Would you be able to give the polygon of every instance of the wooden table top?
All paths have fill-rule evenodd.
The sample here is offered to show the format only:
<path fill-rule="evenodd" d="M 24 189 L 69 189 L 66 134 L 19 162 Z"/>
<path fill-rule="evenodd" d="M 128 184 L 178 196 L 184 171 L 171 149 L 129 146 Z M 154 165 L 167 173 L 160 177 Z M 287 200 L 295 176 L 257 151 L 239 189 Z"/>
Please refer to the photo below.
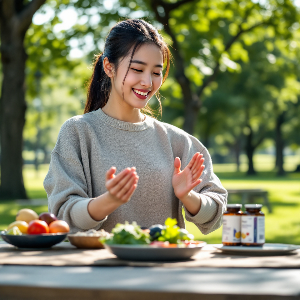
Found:
<path fill-rule="evenodd" d="M 102 299 L 114 300 L 118 299 L 129 300 L 179 300 L 190 299 L 225 300 L 229 299 L 258 300 L 300 299 L 300 266 L 297 253 L 289 257 L 296 259 L 294 267 L 269 268 L 262 265 L 258 267 L 244 266 L 239 263 L 232 267 L 235 261 L 241 262 L 243 258 L 247 261 L 247 257 L 239 256 L 215 254 L 208 244 L 208 249 L 203 251 L 202 261 L 208 264 L 185 267 L 182 263 L 168 267 L 164 265 L 149 266 L 121 265 L 108 266 L 98 265 L 71 265 L 67 266 L 39 265 L 14 265 L 11 260 L 9 264 L 0 260 L 0 300 L 20 299 L 27 300 L 47 300 L 53 299 L 57 300 Z M 17 261 L 19 256 L 30 259 L 35 255 L 36 259 L 48 250 L 34 252 L 15 249 L 4 250 L 8 249 L 4 243 L 0 242 L 1 249 L 0 254 L 7 253 Z M 106 255 L 106 250 L 94 250 L 94 254 L 86 250 L 74 249 L 74 253 L 92 256 L 97 253 L 102 253 Z M 275 261 L 288 258 L 285 256 L 273 256 L 269 257 L 252 257 L 266 262 Z M 214 262 L 228 261 L 221 267 L 216 267 Z M 58 249 L 52 249 L 47 252 L 57 254 Z M 215 267 L 208 267 L 210 262 Z"/>

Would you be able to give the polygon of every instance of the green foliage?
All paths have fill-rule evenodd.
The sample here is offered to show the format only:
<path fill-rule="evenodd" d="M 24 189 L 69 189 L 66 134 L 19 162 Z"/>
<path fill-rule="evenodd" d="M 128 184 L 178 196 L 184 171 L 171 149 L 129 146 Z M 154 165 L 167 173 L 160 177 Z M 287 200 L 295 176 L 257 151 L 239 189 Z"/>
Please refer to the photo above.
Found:
<path fill-rule="evenodd" d="M 61 124 L 71 116 L 82 113 L 86 96 L 85 84 L 92 72 L 88 68 L 97 53 L 103 50 L 104 40 L 112 26 L 117 22 L 126 18 L 144 18 L 160 29 L 162 34 L 170 44 L 172 52 L 178 51 L 183 56 L 185 65 L 185 74 L 191 83 L 191 90 L 197 94 L 219 65 L 220 71 L 209 86 L 205 88 L 201 98 L 202 104 L 195 133 L 207 145 L 211 144 L 211 151 L 229 153 L 235 143 L 249 131 L 246 121 L 250 124 L 255 134 L 254 141 L 258 141 L 262 133 L 272 138 L 276 116 L 283 111 L 287 111 L 288 124 L 283 125 L 288 144 L 295 148 L 299 147 L 299 120 L 297 116 L 299 104 L 299 50 L 300 43 L 299 10 L 291 0 L 280 1 L 274 0 L 254 2 L 250 0 L 224 1 L 217 0 L 205 1 L 194 1 L 182 5 L 171 12 L 167 22 L 179 45 L 178 49 L 174 49 L 170 36 L 163 29 L 162 24 L 157 21 L 153 8 L 153 1 L 147 0 L 124 1 L 72 0 L 49 0 L 40 10 L 45 16 L 51 12 L 49 20 L 41 25 L 33 24 L 27 32 L 25 42 L 28 56 L 27 69 L 27 101 L 28 107 L 24 134 L 26 150 L 36 150 L 38 132 L 42 133 L 39 148 L 48 154 L 53 147 Z M 176 71 L 173 64 L 169 77 L 161 89 L 163 111 L 162 120 L 180 127 L 184 124 L 183 113 L 185 106 L 181 89 L 174 76 Z M 67 10 L 76 12 L 75 24 L 70 28 L 62 30 L 62 16 Z M 79 60 L 73 58 L 70 54 L 75 44 L 86 56 Z M 39 86 L 35 71 L 40 71 L 43 75 Z M 41 99 L 41 107 L 36 106 L 35 98 Z M 159 15 L 166 16 L 164 9 L 160 6 Z M 177 1 L 165 0 L 161 3 L 176 3 Z M 151 103 L 155 108 L 158 104 L 154 99 Z"/>

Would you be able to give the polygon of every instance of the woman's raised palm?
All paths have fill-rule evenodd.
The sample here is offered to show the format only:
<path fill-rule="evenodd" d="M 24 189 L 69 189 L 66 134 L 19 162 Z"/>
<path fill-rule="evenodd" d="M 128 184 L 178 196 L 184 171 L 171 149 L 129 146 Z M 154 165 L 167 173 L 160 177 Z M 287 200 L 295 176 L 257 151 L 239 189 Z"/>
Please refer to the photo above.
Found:
<path fill-rule="evenodd" d="M 204 160 L 203 155 L 198 152 L 197 151 L 187 166 L 181 172 L 181 162 L 179 157 L 176 157 L 174 161 L 174 171 L 172 179 L 172 184 L 175 194 L 177 198 L 181 199 L 188 195 L 191 190 L 201 182 L 201 179 L 199 179 L 204 169 L 204 165 L 203 164 Z"/>

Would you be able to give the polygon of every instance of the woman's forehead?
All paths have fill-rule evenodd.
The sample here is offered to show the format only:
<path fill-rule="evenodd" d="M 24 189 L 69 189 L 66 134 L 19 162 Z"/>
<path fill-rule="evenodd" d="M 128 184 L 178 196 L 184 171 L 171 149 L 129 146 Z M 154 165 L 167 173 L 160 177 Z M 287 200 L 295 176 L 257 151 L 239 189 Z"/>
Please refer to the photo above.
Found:
<path fill-rule="evenodd" d="M 162 65 L 163 61 L 163 55 L 161 50 L 157 45 L 153 44 L 144 44 L 139 47 L 136 50 L 132 58 L 132 61 L 138 61 L 143 62 L 150 65 Z"/>

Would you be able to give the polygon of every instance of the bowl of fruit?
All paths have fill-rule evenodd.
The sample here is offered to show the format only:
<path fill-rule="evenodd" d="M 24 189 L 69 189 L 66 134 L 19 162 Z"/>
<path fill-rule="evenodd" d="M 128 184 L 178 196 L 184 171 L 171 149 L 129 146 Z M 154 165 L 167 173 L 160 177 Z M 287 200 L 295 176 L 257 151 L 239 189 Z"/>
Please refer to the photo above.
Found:
<path fill-rule="evenodd" d="M 10 244 L 19 248 L 49 248 L 56 244 L 62 242 L 66 237 L 69 231 L 69 225 L 64 221 L 60 220 L 59 221 L 55 215 L 47 212 L 42 213 L 39 215 L 34 211 L 30 209 L 21 209 L 16 216 L 16 221 L 12 222 L 6 229 L 0 233 L 2 239 L 6 242 Z"/>
<path fill-rule="evenodd" d="M 117 224 L 113 229 L 110 236 L 99 239 L 104 245 L 106 249 L 121 259 L 139 261 L 162 261 L 189 260 L 193 256 L 199 252 L 206 243 L 202 241 L 195 241 L 193 235 L 186 230 L 177 226 L 177 220 L 169 218 L 165 221 L 165 225 L 158 224 L 154 225 L 147 229 L 142 229 L 135 221 L 131 224 L 127 222 L 124 224 Z"/>

